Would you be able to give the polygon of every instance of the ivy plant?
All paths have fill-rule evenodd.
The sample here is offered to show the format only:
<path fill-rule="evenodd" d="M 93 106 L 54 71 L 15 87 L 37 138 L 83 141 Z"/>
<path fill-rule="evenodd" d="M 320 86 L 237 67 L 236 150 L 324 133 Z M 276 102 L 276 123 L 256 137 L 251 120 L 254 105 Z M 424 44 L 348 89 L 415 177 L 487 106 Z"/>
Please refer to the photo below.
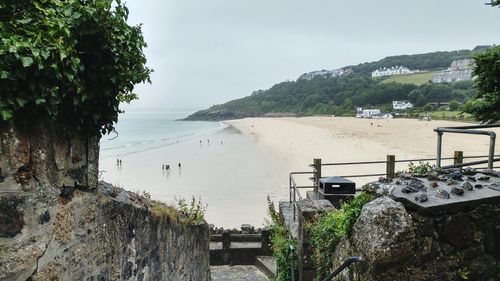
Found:
<path fill-rule="evenodd" d="M 120 102 L 129 102 L 137 98 L 133 91 L 135 84 L 150 81 L 151 70 L 146 66 L 146 60 L 143 50 L 146 46 L 140 26 L 131 26 L 127 23 L 128 9 L 118 0 L 1 0 L 0 8 L 0 121 L 8 121 L 14 118 L 28 122 L 45 117 L 59 122 L 73 129 L 94 135 L 108 133 L 114 129 L 114 124 L 117 120 Z"/>

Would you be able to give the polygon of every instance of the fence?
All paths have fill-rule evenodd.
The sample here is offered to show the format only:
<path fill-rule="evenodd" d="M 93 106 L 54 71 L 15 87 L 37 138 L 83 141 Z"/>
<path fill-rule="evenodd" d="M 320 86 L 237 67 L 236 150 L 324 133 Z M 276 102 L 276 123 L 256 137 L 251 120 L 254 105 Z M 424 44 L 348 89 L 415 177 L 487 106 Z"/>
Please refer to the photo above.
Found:
<path fill-rule="evenodd" d="M 299 189 L 311 189 L 317 192 L 318 191 L 319 181 L 322 177 L 322 167 L 329 166 L 344 166 L 367 165 L 385 164 L 385 173 L 359 174 L 341 175 L 341 177 L 348 178 L 375 177 L 381 177 L 394 178 L 396 174 L 396 163 L 404 163 L 430 161 L 437 161 L 438 158 L 407 159 L 397 160 L 396 159 L 395 155 L 387 155 L 385 160 L 373 161 L 351 162 L 322 163 L 322 159 L 313 159 L 313 163 L 309 165 L 312 169 L 312 171 L 297 172 L 291 172 L 289 175 L 289 201 L 293 208 L 293 217 L 295 221 L 296 206 L 295 201 L 303 199 Z M 446 160 L 453 160 L 453 165 L 442 166 L 443 169 L 450 168 L 455 168 L 478 165 L 488 163 L 488 167 L 481 167 L 478 169 L 490 169 L 490 163 L 496 162 L 500 161 L 500 155 L 465 156 L 463 155 L 463 151 L 455 151 L 453 157 L 441 158 L 440 156 L 439 161 Z M 298 175 L 312 175 L 309 178 L 313 185 L 297 185 L 295 178 L 293 178 Z M 488 158 L 488 160 L 483 160 L 468 162 L 464 163 L 464 159 L 479 159 L 481 158 Z M 491 169 L 500 168 L 500 167 L 493 167 L 491 164 Z M 361 189 L 357 188 L 357 192 Z"/>

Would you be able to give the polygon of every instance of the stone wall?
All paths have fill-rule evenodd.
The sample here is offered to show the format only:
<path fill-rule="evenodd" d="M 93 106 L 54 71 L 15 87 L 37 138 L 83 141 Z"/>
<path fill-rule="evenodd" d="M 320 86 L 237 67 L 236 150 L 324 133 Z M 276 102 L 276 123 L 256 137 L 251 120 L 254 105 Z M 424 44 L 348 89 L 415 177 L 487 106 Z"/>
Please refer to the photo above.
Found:
<path fill-rule="evenodd" d="M 148 201 L 138 195 L 98 182 L 98 138 L 70 137 L 50 122 L 41 122 L 27 126 L 4 125 L 0 131 L 0 280 L 209 280 L 209 233 L 207 224 L 189 225 L 169 220 L 168 216 L 156 215 L 150 211 Z"/>
<path fill-rule="evenodd" d="M 332 256 L 335 261 L 334 268 L 338 267 L 348 256 L 362 256 L 364 261 L 353 266 L 344 272 L 334 280 L 361 280 L 365 281 L 380 280 L 499 280 L 500 244 L 500 207 L 496 204 L 481 204 L 436 215 L 426 215 L 405 207 L 402 203 L 397 202 L 387 197 L 380 197 L 364 206 L 360 216 L 353 227 L 351 235 L 343 239 Z"/>

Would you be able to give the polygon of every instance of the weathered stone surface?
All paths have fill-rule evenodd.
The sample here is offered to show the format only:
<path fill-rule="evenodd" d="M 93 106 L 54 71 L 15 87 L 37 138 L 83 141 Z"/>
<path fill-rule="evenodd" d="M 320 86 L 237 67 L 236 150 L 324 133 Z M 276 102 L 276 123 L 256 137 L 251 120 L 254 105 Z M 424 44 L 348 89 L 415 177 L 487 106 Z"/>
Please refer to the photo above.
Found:
<path fill-rule="evenodd" d="M 401 203 L 395 201 L 387 197 L 380 197 L 369 203 L 364 206 L 360 215 L 353 227 L 352 241 L 367 260 L 373 264 L 381 264 L 395 262 L 411 255 L 413 250 L 415 236 L 412 219 Z"/>
<path fill-rule="evenodd" d="M 207 224 L 186 225 L 149 211 L 147 202 L 138 196 L 107 184 L 98 185 L 98 158 L 99 140 L 95 138 L 85 139 L 77 136 L 69 138 L 53 124 L 40 122 L 28 128 L 18 128 L 7 126 L 0 130 L 0 168 L 3 181 L 0 181 L 0 280 L 195 280 L 207 280 L 209 276 L 209 238 Z"/>

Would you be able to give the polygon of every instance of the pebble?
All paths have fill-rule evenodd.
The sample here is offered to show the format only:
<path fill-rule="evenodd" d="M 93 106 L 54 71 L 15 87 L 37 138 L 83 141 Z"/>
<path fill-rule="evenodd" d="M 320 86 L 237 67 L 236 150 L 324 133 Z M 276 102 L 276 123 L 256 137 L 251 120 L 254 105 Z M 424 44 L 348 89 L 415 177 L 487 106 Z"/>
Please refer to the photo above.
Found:
<path fill-rule="evenodd" d="M 472 191 L 473 189 L 473 187 L 471 183 L 470 182 L 466 182 L 464 183 L 463 183 L 461 187 L 466 191 Z"/>
<path fill-rule="evenodd" d="M 477 184 L 473 186 L 475 187 L 473 188 L 482 189 L 483 187 L 483 185 L 481 184 Z"/>
<path fill-rule="evenodd" d="M 436 196 L 437 197 L 443 199 L 448 199 L 450 198 L 450 194 L 446 191 L 441 189 L 437 191 Z"/>
<path fill-rule="evenodd" d="M 462 187 L 452 187 L 451 192 L 452 193 L 456 194 L 457 195 L 463 195 L 465 191 Z"/>
<path fill-rule="evenodd" d="M 425 194 L 419 194 L 415 196 L 415 201 L 420 203 L 428 201 L 428 196 Z"/>

